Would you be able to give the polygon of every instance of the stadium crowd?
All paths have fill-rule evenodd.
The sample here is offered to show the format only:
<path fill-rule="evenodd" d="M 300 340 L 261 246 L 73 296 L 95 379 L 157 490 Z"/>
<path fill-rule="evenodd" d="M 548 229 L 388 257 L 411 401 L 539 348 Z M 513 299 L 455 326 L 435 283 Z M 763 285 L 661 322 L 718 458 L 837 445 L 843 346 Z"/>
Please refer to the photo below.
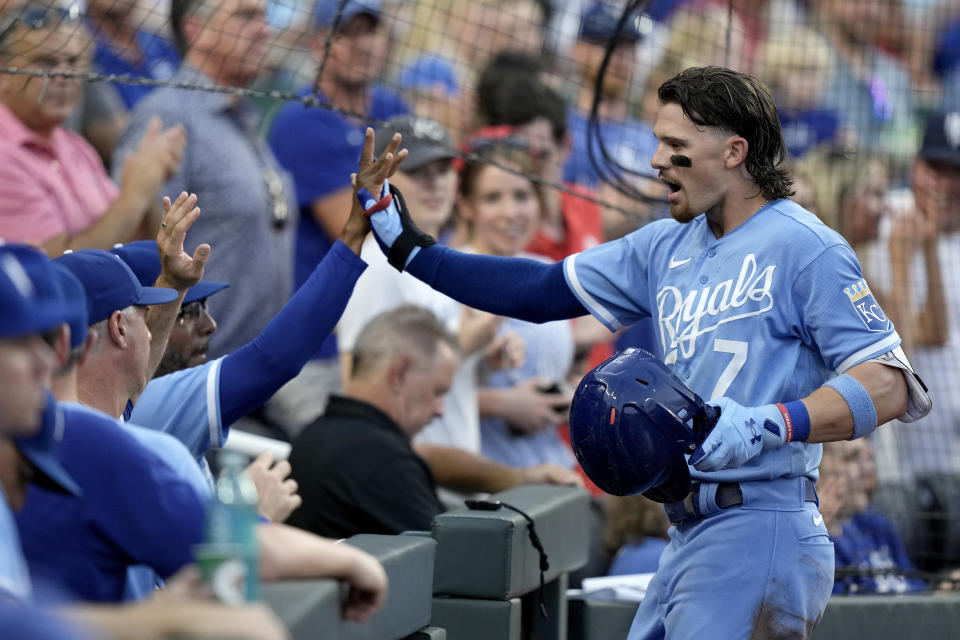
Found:
<path fill-rule="evenodd" d="M 537 324 L 472 310 L 394 267 L 352 213 L 359 186 L 377 193 L 384 178 L 399 188 L 420 230 L 461 251 L 555 262 L 667 216 L 666 188 L 650 165 L 657 86 L 686 67 L 716 64 L 756 74 L 776 96 L 798 202 L 844 236 L 936 402 L 925 421 L 877 431 L 869 440 L 826 446 L 819 487 L 823 513 L 837 550 L 837 566 L 888 571 L 880 577 L 838 576 L 835 592 L 906 592 L 938 587 L 888 570 L 945 572 L 960 563 L 949 542 L 916 535 L 921 520 L 891 508 L 889 487 L 933 491 L 943 509 L 949 504 L 929 478 L 960 473 L 960 396 L 953 392 L 960 356 L 953 318 L 960 317 L 960 67 L 960 11 L 936 0 L 655 0 L 621 20 L 623 3 L 582 0 L 169 0 L 90 0 L 77 6 L 48 0 L 0 1 L 0 550 L 0 636 L 41 638 L 235 635 L 252 638 L 285 638 L 281 623 L 261 604 L 231 610 L 207 599 L 192 564 L 211 490 L 211 464 L 234 428 L 292 443 L 289 461 L 264 453 L 247 467 L 259 493 L 261 580 L 327 575 L 350 585 L 348 619 L 369 619 L 387 596 L 386 574 L 373 557 L 329 538 L 429 529 L 433 516 L 471 496 L 538 482 L 586 486 L 594 498 L 594 548 L 581 576 L 653 571 L 667 526 L 649 504 L 603 496 L 576 465 L 565 424 L 574 387 L 586 371 L 625 346 L 659 350 L 652 320 L 612 333 L 591 317 Z M 368 127 L 375 129 L 377 163 L 357 173 Z M 124 76 L 114 82 L 90 81 L 71 72 Z"/>

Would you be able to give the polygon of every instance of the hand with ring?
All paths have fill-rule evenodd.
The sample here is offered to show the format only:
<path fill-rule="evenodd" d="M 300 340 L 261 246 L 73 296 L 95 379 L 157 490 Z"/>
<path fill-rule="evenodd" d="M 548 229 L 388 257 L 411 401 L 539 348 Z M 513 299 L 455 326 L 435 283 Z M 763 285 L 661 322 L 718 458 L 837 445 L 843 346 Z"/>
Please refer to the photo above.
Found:
<path fill-rule="evenodd" d="M 197 195 L 183 192 L 172 203 L 169 197 L 163 197 L 163 214 L 161 228 L 157 236 L 157 240 L 162 266 L 162 271 L 159 281 L 164 286 L 182 291 L 196 284 L 202 278 L 204 266 L 211 251 L 209 244 L 199 244 L 192 256 L 184 251 L 184 242 L 186 234 L 201 212 L 197 206 Z"/>

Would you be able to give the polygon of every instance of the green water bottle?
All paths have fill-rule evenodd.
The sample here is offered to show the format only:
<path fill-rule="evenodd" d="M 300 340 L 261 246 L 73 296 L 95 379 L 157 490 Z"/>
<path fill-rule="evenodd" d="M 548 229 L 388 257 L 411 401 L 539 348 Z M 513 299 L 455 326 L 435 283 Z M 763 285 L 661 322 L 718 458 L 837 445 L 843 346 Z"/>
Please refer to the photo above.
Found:
<path fill-rule="evenodd" d="M 259 522 L 257 514 L 257 493 L 255 485 L 244 469 L 247 463 L 247 457 L 239 452 L 223 449 L 218 457 L 220 468 L 215 484 L 215 489 L 207 508 L 205 527 L 205 541 L 197 550 L 197 561 L 205 580 L 212 590 L 216 598 L 225 604 L 236 605 L 257 600 L 259 596 L 258 564 L 259 548 L 256 529 Z"/>

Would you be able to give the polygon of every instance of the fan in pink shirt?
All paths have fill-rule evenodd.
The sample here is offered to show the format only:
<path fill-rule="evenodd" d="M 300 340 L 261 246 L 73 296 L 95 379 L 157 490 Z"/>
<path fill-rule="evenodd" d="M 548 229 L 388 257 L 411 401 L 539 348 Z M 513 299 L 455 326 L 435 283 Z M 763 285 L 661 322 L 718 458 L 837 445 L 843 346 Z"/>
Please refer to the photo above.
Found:
<path fill-rule="evenodd" d="M 0 74 L 0 239 L 33 244 L 53 257 L 68 249 L 91 248 L 110 249 L 114 244 L 154 234 L 159 223 L 158 190 L 178 167 L 186 140 L 182 127 L 175 126 L 162 131 L 159 120 L 152 122 L 143 142 L 127 161 L 118 188 L 110 179 L 96 152 L 82 137 L 61 127 L 82 95 L 82 78 Z M 1 24 L 13 26 L 0 32 L 0 65 L 41 72 L 85 71 L 89 66 L 91 41 L 78 15 L 67 10 L 29 2 L 5 13 Z"/>

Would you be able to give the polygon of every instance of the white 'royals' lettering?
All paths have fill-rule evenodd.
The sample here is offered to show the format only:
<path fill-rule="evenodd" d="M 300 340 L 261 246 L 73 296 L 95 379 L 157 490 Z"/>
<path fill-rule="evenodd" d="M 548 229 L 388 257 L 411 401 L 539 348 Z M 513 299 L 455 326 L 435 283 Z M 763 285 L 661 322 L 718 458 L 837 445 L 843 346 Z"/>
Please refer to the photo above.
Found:
<path fill-rule="evenodd" d="M 676 287 L 668 285 L 662 288 L 657 295 L 658 318 L 661 342 L 666 355 L 665 362 L 670 365 L 677 360 L 679 350 L 686 359 L 694 355 L 696 348 L 696 341 L 699 336 L 712 331 L 723 324 L 764 313 L 773 307 L 772 278 L 776 264 L 759 269 L 755 255 L 751 253 L 745 257 L 736 280 L 731 279 L 720 282 L 714 287 L 709 286 L 692 290 L 685 295 Z M 731 310 L 741 310 L 739 313 L 720 316 Z"/>

